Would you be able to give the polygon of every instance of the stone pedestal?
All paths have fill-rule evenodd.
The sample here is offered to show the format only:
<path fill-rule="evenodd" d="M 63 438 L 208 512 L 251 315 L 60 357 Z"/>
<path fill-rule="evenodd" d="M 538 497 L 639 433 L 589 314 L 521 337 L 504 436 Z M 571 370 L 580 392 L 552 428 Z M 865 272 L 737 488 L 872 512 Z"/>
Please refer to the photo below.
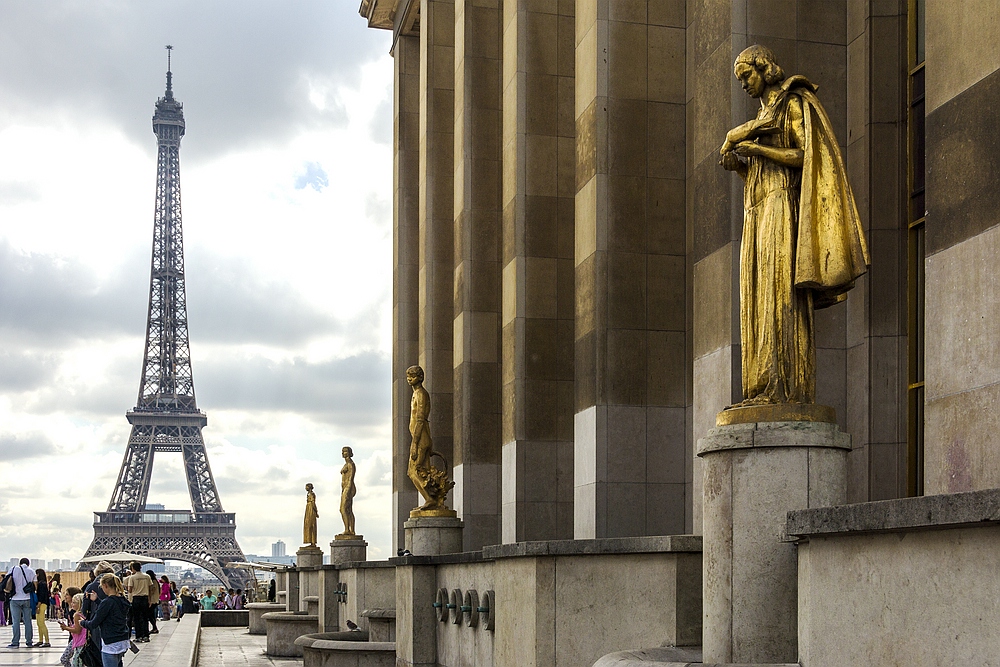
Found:
<path fill-rule="evenodd" d="M 251 603 L 246 606 L 249 612 L 249 634 L 262 635 L 266 634 L 266 624 L 262 617 L 266 613 L 285 611 L 285 604 L 279 603 L 265 603 Z"/>
<path fill-rule="evenodd" d="M 314 567 L 323 565 L 323 553 L 322 549 L 316 546 L 304 546 L 296 551 L 296 562 L 298 567 Z"/>
<path fill-rule="evenodd" d="M 368 543 L 364 540 L 362 535 L 354 535 L 350 536 L 336 535 L 335 540 L 330 543 L 330 565 L 337 565 L 349 562 L 358 562 L 367 560 L 367 549 Z"/>
<path fill-rule="evenodd" d="M 266 654 L 270 656 L 291 657 L 302 657 L 303 651 L 301 645 L 296 645 L 295 640 L 300 636 L 317 632 L 318 622 L 318 616 L 306 614 L 305 612 L 272 612 L 261 615 L 266 627 Z"/>
<path fill-rule="evenodd" d="M 463 524 L 462 520 L 455 517 L 419 517 L 410 519 L 404 523 L 405 539 L 405 547 L 414 555 L 437 555 L 462 552 L 463 542 L 462 534 Z"/>
<path fill-rule="evenodd" d="M 703 505 L 703 647 L 705 663 L 794 663 L 797 659 L 797 563 L 794 542 L 784 534 L 787 511 L 840 504 L 846 502 L 846 465 L 851 437 L 838 431 L 836 424 L 813 421 L 785 421 L 741 423 L 728 411 L 720 414 L 719 425 L 698 442 L 698 455 L 703 459 Z"/>

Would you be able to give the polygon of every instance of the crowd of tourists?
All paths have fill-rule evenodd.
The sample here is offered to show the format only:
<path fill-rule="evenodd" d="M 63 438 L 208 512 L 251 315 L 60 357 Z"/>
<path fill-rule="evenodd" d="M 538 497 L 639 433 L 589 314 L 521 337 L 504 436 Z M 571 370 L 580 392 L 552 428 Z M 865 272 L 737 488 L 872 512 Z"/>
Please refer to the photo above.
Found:
<path fill-rule="evenodd" d="M 25 647 L 51 647 L 47 620 L 55 620 L 68 635 L 60 663 L 66 667 L 120 667 L 126 650 L 138 651 L 136 644 L 150 642 L 150 636 L 159 633 L 157 621 L 179 620 L 187 613 L 197 613 L 203 609 L 245 609 L 246 600 L 241 589 L 207 589 L 202 595 L 186 586 L 179 588 L 165 574 L 159 577 L 151 570 L 143 572 L 139 563 L 133 562 L 126 571 L 116 574 L 112 565 L 102 560 L 90 574 L 90 582 L 82 589 L 71 586 L 63 588 L 58 572 L 50 576 L 42 569 L 31 569 L 29 559 L 24 558 L 0 580 L 0 625 L 13 624 L 13 638 L 7 649 L 21 648 L 22 624 L 24 629 Z M 32 618 L 37 625 L 38 641 L 34 641 Z"/>

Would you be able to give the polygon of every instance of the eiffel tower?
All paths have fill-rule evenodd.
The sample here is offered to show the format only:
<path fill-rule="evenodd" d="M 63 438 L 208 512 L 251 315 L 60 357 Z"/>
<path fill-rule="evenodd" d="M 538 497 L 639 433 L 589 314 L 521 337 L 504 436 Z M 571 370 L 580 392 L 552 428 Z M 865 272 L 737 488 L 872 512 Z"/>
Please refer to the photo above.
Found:
<path fill-rule="evenodd" d="M 179 166 L 179 145 L 185 130 L 182 104 L 173 98 L 169 45 L 165 95 L 157 100 L 152 124 L 158 143 L 157 177 L 149 303 L 142 377 L 136 407 L 125 415 L 132 427 L 118 479 L 106 512 L 95 512 L 94 539 L 85 556 L 125 551 L 158 558 L 186 561 L 207 570 L 229 587 L 245 583 L 245 572 L 227 567 L 229 563 L 246 560 L 235 537 L 235 513 L 224 513 L 201 434 L 208 417 L 196 405 L 189 346 L 184 269 Z M 155 452 L 181 452 L 193 510 L 150 510 L 146 504 Z"/>

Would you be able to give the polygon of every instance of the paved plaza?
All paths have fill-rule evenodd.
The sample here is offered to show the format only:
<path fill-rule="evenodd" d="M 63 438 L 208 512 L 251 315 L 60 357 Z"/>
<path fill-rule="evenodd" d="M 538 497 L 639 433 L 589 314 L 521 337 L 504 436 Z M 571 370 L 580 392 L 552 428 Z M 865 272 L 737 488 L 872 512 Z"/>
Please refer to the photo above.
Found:
<path fill-rule="evenodd" d="M 198 667 L 269 667 L 273 665 L 288 667 L 302 664 L 302 659 L 296 658 L 270 657 L 264 654 L 266 639 L 266 635 L 250 635 L 246 627 L 213 627 L 201 629 Z"/>
<path fill-rule="evenodd" d="M 47 621 L 50 638 L 51 648 L 27 648 L 23 646 L 25 639 L 22 625 L 21 647 L 17 649 L 4 649 L 11 641 L 14 629 L 9 625 L 0 627 L 0 667 L 8 667 L 26 665 L 58 666 L 60 657 L 68 642 L 69 633 L 62 631 L 55 621 Z M 156 664 L 147 660 L 161 651 L 177 624 L 159 622 L 159 634 L 151 636 L 151 641 L 147 644 L 140 644 L 140 654 L 126 653 L 124 664 L 129 665 L 140 656 L 144 656 L 146 664 Z M 33 641 L 37 641 L 37 627 L 32 621 Z"/>
<path fill-rule="evenodd" d="M 288 667 L 302 663 L 299 658 L 274 658 L 264 655 L 266 637 L 262 635 L 250 635 L 245 627 L 227 628 L 202 628 L 199 652 L 198 667 L 268 667 L 279 664 Z M 26 648 L 12 649 L 2 648 L 11 642 L 13 626 L 0 626 L 0 667 L 41 666 L 58 666 L 60 657 L 66 645 L 67 634 L 52 620 L 48 624 L 52 648 Z M 124 665 L 161 665 L 158 657 L 166 646 L 178 624 L 160 622 L 158 635 L 152 635 L 149 643 L 140 645 L 140 654 L 126 653 Z M 22 644 L 24 639 L 22 627 Z"/>

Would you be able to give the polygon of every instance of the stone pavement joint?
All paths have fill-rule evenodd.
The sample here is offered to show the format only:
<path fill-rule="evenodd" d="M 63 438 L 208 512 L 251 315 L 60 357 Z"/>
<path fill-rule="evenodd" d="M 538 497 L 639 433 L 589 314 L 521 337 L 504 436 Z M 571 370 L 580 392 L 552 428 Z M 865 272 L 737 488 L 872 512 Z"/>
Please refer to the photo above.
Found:
<path fill-rule="evenodd" d="M 284 667 L 292 667 L 303 664 L 301 658 L 270 657 L 265 654 L 266 644 L 266 635 L 249 635 L 247 627 L 209 627 L 202 628 L 199 648 L 198 667 L 270 667 L 278 664 Z"/>

